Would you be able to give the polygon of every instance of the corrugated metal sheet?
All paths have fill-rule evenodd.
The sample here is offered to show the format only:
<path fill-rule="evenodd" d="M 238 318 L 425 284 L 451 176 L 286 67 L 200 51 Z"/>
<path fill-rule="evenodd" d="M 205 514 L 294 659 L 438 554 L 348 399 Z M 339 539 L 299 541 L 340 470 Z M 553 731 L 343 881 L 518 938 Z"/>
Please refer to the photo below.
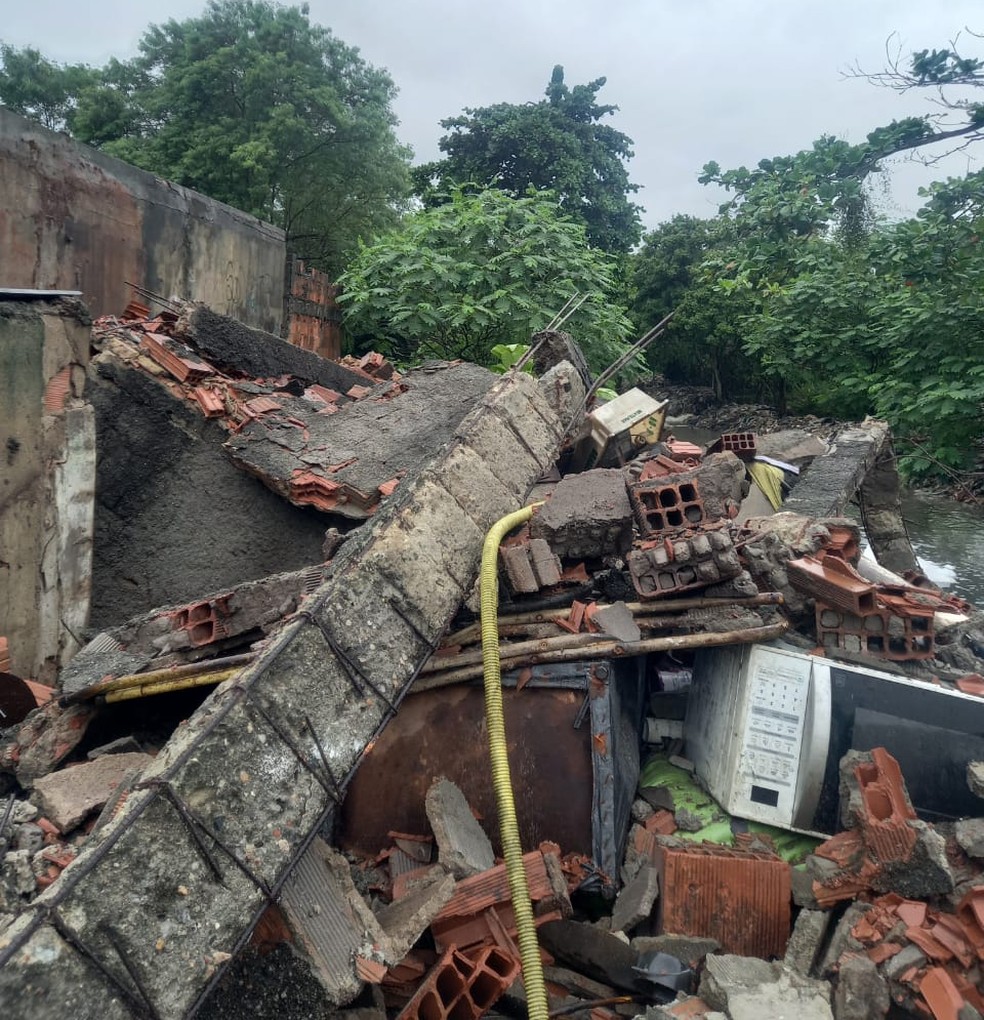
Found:
<path fill-rule="evenodd" d="M 716 938 L 726 953 L 765 958 L 784 955 L 790 931 L 791 878 L 789 865 L 777 857 L 763 853 L 734 850 L 706 843 L 699 846 L 681 847 L 659 846 L 656 856 L 660 882 L 659 919 L 661 932 Z"/>

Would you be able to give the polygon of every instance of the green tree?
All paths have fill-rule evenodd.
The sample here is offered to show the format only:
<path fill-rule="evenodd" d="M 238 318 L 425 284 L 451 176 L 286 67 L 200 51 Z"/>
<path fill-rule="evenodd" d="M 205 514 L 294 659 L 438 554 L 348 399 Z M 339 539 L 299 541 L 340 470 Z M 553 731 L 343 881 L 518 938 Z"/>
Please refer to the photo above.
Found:
<path fill-rule="evenodd" d="M 547 193 L 531 193 L 516 199 L 494 189 L 470 192 L 454 189 L 447 203 L 415 213 L 398 229 L 363 247 L 340 280 L 348 330 L 366 345 L 380 348 L 402 361 L 432 358 L 462 358 L 484 364 L 492 364 L 494 344 L 527 343 L 534 332 L 543 327 L 576 290 L 589 296 L 566 326 L 577 337 L 591 365 L 598 371 L 624 353 L 631 326 L 622 308 L 608 298 L 615 284 L 614 259 L 588 245 L 583 226 L 563 217 L 556 201 Z"/>
<path fill-rule="evenodd" d="M 200 17 L 150 26 L 140 41 L 138 57 L 92 72 L 63 102 L 54 88 L 47 107 L 20 99 L 14 106 L 28 113 L 50 109 L 75 136 L 125 160 L 286 228 L 291 251 L 326 269 L 337 270 L 359 242 L 395 224 L 409 193 L 409 151 L 397 143 L 391 105 L 396 89 L 388 75 L 366 63 L 354 49 L 309 20 L 307 6 L 285 8 L 263 0 L 211 0 Z M 21 69 L 26 52 L 5 51 L 0 100 L 10 105 L 15 80 L 22 91 L 32 72 Z M 77 69 L 65 68 L 55 78 L 62 82 Z M 37 65 L 39 75 L 53 66 L 42 60 Z"/>
<path fill-rule="evenodd" d="M 47 60 L 36 48 L 28 47 L 20 50 L 5 44 L 0 44 L 0 101 L 13 111 L 36 120 L 51 130 L 63 131 L 69 129 L 81 93 L 90 87 L 97 79 L 97 73 L 82 65 L 60 65 Z"/>
<path fill-rule="evenodd" d="M 527 104 L 501 104 L 465 110 L 462 115 L 441 121 L 441 126 L 450 132 L 439 141 L 446 158 L 414 169 L 416 188 L 427 206 L 441 202 L 450 186 L 472 182 L 500 189 L 517 198 L 529 188 L 554 191 L 563 211 L 585 225 L 590 243 L 612 253 L 629 252 L 641 237 L 640 208 L 629 199 L 639 188 L 629 181 L 626 161 L 632 157 L 632 139 L 602 121 L 616 112 L 617 106 L 597 104 L 597 95 L 607 80 L 603 78 L 570 88 L 565 84 L 563 67 L 556 66 L 546 91 L 546 99 Z"/>
<path fill-rule="evenodd" d="M 712 387 L 718 399 L 743 399 L 763 397 L 763 377 L 756 361 L 744 354 L 742 319 L 752 308 L 742 306 L 735 296 L 723 294 L 703 265 L 714 254 L 734 245 L 734 233 L 725 217 L 706 220 L 680 214 L 647 234 L 639 251 L 631 257 L 632 300 L 630 312 L 637 331 L 642 332 L 673 309 L 675 314 L 665 333 L 647 350 L 648 365 L 674 382 Z"/>

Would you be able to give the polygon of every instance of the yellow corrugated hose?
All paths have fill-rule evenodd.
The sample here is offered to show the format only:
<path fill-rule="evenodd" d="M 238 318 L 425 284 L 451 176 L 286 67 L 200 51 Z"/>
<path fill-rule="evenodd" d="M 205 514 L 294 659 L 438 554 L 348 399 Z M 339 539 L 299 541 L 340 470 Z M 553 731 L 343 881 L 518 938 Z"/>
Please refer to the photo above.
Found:
<path fill-rule="evenodd" d="M 529 520 L 533 512 L 534 504 L 506 516 L 494 524 L 487 534 L 483 548 L 480 578 L 481 623 L 485 700 L 493 784 L 499 815 L 500 833 L 516 923 L 529 1020 L 548 1020 L 548 1004 L 534 918 L 525 869 L 511 782 L 503 713 L 498 625 L 498 552 L 501 541 L 508 532 Z"/>

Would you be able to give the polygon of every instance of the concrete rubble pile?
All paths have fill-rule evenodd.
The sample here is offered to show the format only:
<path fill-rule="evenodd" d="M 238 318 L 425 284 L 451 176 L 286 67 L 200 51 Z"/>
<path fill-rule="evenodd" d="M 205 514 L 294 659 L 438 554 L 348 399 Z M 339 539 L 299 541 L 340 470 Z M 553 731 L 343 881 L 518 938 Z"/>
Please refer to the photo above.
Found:
<path fill-rule="evenodd" d="M 828 446 L 803 435 L 725 434 L 708 447 L 668 434 L 665 406 L 632 389 L 607 408 L 585 408 L 586 367 L 571 338 L 552 333 L 534 360 L 539 377 L 439 362 L 402 374 L 377 353 L 331 363 L 198 305 L 169 306 L 155 316 L 135 302 L 123 316 L 94 323 L 91 352 L 74 347 L 25 369 L 53 454 L 31 451 L 42 477 L 58 454 L 62 505 L 85 500 L 87 588 L 63 540 L 67 588 L 93 609 L 86 623 L 23 623 L 43 601 L 38 528 L 0 521 L 18 541 L 23 572 L 0 635 L 0 995 L 5 1017 L 226 1017 L 253 995 L 254 1015 L 464 1020 L 526 1013 L 518 933 L 490 778 L 477 580 L 483 540 L 492 523 L 531 501 L 537 509 L 498 549 L 499 633 L 505 723 L 525 868 L 551 1010 L 614 1017 L 921 1016 L 963 1019 L 984 1013 L 984 802 L 984 760 L 966 722 L 945 765 L 959 759 L 960 810 L 926 802 L 927 770 L 908 774 L 900 759 L 817 699 L 821 674 L 836 686 L 897 682 L 899 703 L 919 695 L 969 718 L 984 691 L 984 626 L 971 606 L 927 584 L 904 538 L 889 430 L 873 420 L 843 430 Z M 706 746 L 738 695 L 713 703 L 703 731 L 696 706 L 713 681 L 756 667 L 749 709 L 775 726 L 727 765 L 731 737 Z M 22 332 L 61 329 L 76 311 L 46 306 L 0 316 L 0 357 Z M 776 762 L 819 728 L 823 710 L 832 718 L 828 749 L 794 781 Z M 95 426 L 75 485 L 55 419 L 68 413 Z M 860 491 L 874 560 L 862 556 L 862 528 L 847 512 Z M 797 676 L 814 677 L 809 711 L 798 709 Z M 718 794 L 754 772 L 747 800 Z M 1 441 L 16 440 L 21 424 L 0 412 Z M 793 810 L 786 787 L 812 783 Z M 944 750 L 921 744 L 924 762 Z"/>

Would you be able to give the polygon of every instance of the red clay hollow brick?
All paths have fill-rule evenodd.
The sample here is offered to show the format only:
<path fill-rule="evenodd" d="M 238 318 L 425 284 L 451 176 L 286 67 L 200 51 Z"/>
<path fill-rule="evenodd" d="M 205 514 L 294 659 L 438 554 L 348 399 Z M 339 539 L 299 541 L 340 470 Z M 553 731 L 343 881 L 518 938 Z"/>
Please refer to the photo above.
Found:
<path fill-rule="evenodd" d="M 452 946 L 445 952 L 416 993 L 398 1015 L 398 1020 L 476 1020 L 489 1010 L 516 978 L 520 970 L 518 960 L 496 947 L 490 945 L 468 957 Z"/>

